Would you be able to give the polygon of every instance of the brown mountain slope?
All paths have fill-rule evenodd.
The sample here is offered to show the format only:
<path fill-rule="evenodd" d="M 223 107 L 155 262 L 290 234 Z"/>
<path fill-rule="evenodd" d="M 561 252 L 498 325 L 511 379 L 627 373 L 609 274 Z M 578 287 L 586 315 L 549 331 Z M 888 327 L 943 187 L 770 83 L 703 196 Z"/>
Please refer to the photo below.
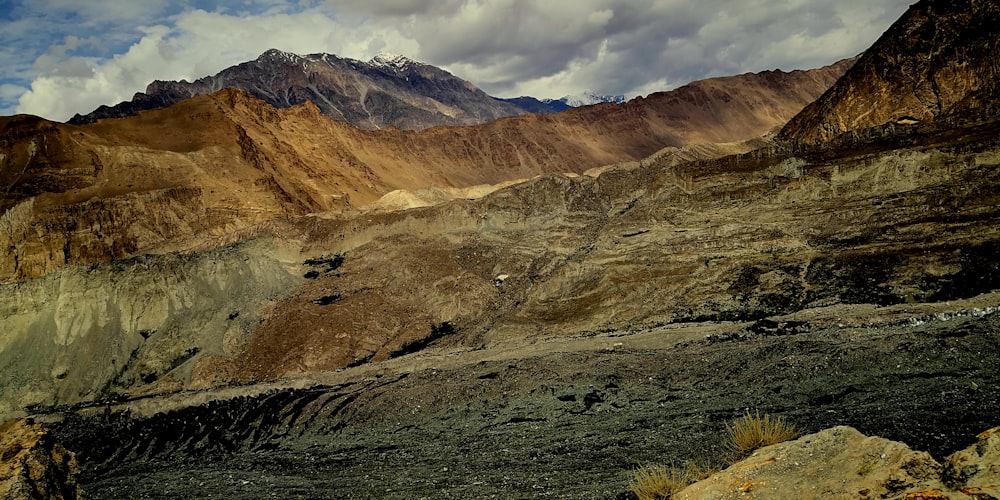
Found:
<path fill-rule="evenodd" d="M 0 263 L 2 279 L 41 276 L 63 265 L 101 261 L 154 251 L 189 248 L 210 238 L 272 219 L 364 205 L 393 190 L 492 184 L 557 172 L 582 172 L 599 166 L 642 158 L 662 148 L 698 142 L 730 142 L 759 136 L 785 121 L 845 71 L 848 61 L 817 70 L 752 74 L 703 81 L 623 105 L 590 106 L 554 115 L 524 115 L 466 128 L 438 127 L 419 132 L 394 129 L 363 131 L 328 118 L 310 103 L 280 111 L 239 91 L 229 89 L 121 120 L 109 120 L 86 126 L 72 126 L 21 116 L 0 119 L 0 180 L 4 195 L 0 202 L 0 245 L 13 249 Z"/>
<path fill-rule="evenodd" d="M 776 147 L 716 160 L 674 161 L 668 155 L 651 165 L 609 169 L 598 177 L 550 175 L 495 192 L 478 200 L 459 200 L 415 210 L 350 217 L 303 217 L 268 222 L 253 232 L 257 239 L 204 252 L 137 257 L 106 264 L 67 267 L 42 278 L 0 285 L 0 401 L 0 414 L 33 405 L 71 404 L 88 401 L 302 376 L 400 356 L 432 343 L 457 350 L 524 345 L 527 339 L 587 337 L 606 332 L 656 331 L 667 336 L 680 324 L 740 320 L 738 335 L 792 335 L 825 325 L 850 324 L 852 346 L 876 320 L 891 325 L 943 311 L 997 311 L 997 295 L 971 298 L 1000 287 L 1000 218 L 997 126 L 987 125 L 955 136 L 944 133 L 913 149 L 867 145 L 834 158 L 824 153 L 798 157 Z M 871 304 L 850 323 L 841 316 L 843 304 Z M 115 230 L 106 214 L 94 232 Z M 948 364 L 960 372 L 973 360 Z M 151 216 L 168 221 L 166 210 Z"/>
<path fill-rule="evenodd" d="M 767 316 L 844 303 L 895 304 L 944 301 L 985 292 L 998 287 L 997 168 L 996 125 L 988 125 L 957 140 L 944 135 L 912 150 L 882 147 L 873 152 L 870 144 L 835 158 L 822 154 L 799 156 L 769 148 L 715 160 L 659 164 L 631 170 L 611 169 L 597 178 L 551 176 L 503 189 L 478 200 L 353 220 L 314 220 L 272 230 L 306 243 L 305 254 L 345 255 L 342 266 L 331 272 L 322 262 L 301 267 L 315 274 L 271 309 L 234 359 L 200 363 L 192 376 L 213 383 L 230 378 L 249 381 L 343 368 L 361 361 L 378 361 L 401 355 L 439 335 L 445 321 L 459 333 L 438 343 L 472 348 L 518 342 L 535 335 L 579 335 L 596 332 L 643 330 L 665 324 L 725 320 L 749 321 Z"/>
<path fill-rule="evenodd" d="M 843 132 L 897 122 L 904 123 L 923 122 L 952 117 L 968 120 L 979 115 L 996 115 L 996 96 L 1000 95 L 1000 42 L 996 36 L 996 27 L 1000 22 L 1000 4 L 993 1 L 965 0 L 922 0 L 909 8 L 833 87 L 789 122 L 779 134 L 779 138 L 806 143 L 826 141 Z"/>

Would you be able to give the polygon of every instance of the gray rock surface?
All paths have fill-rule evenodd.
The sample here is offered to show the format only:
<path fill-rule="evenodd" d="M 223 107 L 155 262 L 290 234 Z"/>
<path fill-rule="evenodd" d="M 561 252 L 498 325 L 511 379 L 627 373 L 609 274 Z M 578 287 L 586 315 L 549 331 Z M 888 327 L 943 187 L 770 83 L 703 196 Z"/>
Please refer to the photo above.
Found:
<path fill-rule="evenodd" d="M 80 456 L 85 487 L 94 498 L 203 496 L 224 494 L 230 498 L 258 498 L 272 494 L 285 498 L 611 498 L 627 492 L 632 472 L 640 465 L 694 462 L 723 467 L 725 424 L 751 408 L 784 418 L 809 433 L 843 424 L 924 450 L 937 461 L 974 443 L 976 433 L 994 424 L 1000 400 L 1000 316 L 944 315 L 918 322 L 893 320 L 898 309 L 884 308 L 889 324 L 802 329 L 785 335 L 752 333 L 749 323 L 713 323 L 667 327 L 641 332 L 541 338 L 537 342 L 467 351 L 437 348 L 329 374 L 299 388 L 253 386 L 141 399 L 108 408 L 101 406 L 56 418 L 57 437 Z M 868 307 L 858 306 L 811 311 L 816 322 L 877 320 Z M 898 464 L 919 456 L 883 440 L 882 450 Z M 921 486 L 924 476 L 915 473 L 898 479 Z"/>

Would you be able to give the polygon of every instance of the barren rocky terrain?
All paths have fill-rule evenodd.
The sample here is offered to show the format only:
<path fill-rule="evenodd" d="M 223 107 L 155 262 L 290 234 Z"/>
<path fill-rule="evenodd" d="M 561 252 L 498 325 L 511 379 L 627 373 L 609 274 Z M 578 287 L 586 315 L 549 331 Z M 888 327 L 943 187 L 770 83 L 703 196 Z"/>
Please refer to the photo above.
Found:
<path fill-rule="evenodd" d="M 97 407 L 54 424 L 59 438 L 85 463 L 84 486 L 93 498 L 162 498 L 217 495 L 240 498 L 610 498 L 626 493 L 632 472 L 638 465 L 696 462 L 718 466 L 723 460 L 724 425 L 750 407 L 783 416 L 809 433 L 837 425 L 851 425 L 862 432 L 904 442 L 939 458 L 970 445 L 995 420 L 1000 398 L 1000 340 L 996 310 L 1000 298 L 992 295 L 953 304 L 951 314 L 927 315 L 923 306 L 825 308 L 778 319 L 778 329 L 765 322 L 676 325 L 640 331 L 540 338 L 531 343 L 473 350 L 441 348 L 324 375 L 289 391 L 277 385 L 140 400 L 111 410 L 130 408 L 131 415 Z M 805 321 L 830 327 L 801 327 Z"/>
<path fill-rule="evenodd" d="M 503 120 L 471 128 L 365 132 L 331 121 L 309 104 L 279 111 L 232 89 L 133 117 L 74 128 L 23 116 L 4 119 L 2 244 L 6 249 L 0 307 L 0 409 L 3 417 L 33 415 L 80 460 L 83 488 L 95 498 L 260 497 L 303 498 L 626 498 L 630 475 L 637 465 L 693 462 L 722 468 L 724 424 L 750 409 L 782 417 L 810 433 L 838 427 L 813 439 L 818 443 L 864 434 L 900 441 L 939 460 L 977 443 L 976 435 L 1000 424 L 1000 131 L 989 73 L 997 60 L 995 38 L 972 37 L 956 27 L 969 8 L 993 16 L 995 6 L 969 0 L 919 2 L 819 100 L 772 138 L 762 125 L 787 118 L 698 97 L 725 78 L 655 98 L 688 103 L 660 109 L 649 102 Z M 950 111 L 899 120 L 908 100 L 867 99 L 926 82 L 949 89 Z M 900 498 L 943 477 L 928 460 L 915 481 L 882 469 L 854 495 Z M 700 103 L 720 120 L 685 132 L 659 111 Z M 973 68 L 913 74 L 900 70 L 960 47 Z M 935 37 L 900 53 L 899 25 Z M 775 79 L 774 94 L 811 73 L 750 75 L 752 81 Z M 760 86 L 743 86 L 748 94 L 766 95 Z M 738 125 L 740 116 L 770 118 Z"/>
<path fill-rule="evenodd" d="M 552 176 L 498 190 L 478 200 L 456 200 L 430 207 L 352 217 L 312 217 L 263 225 L 256 240 L 188 256 L 152 256 L 58 272 L 49 282 L 92 279 L 87 293 L 55 303 L 40 298 L 45 280 L 4 286 L 30 297 L 35 309 L 5 316 L 23 321 L 35 342 L 76 322 L 120 325 L 121 339 L 89 352 L 37 346 L 7 351 L 36 354 L 6 358 L 15 373 L 33 374 L 32 367 L 70 366 L 8 385 L 4 397 L 51 419 L 57 437 L 80 456 L 85 489 L 97 498 L 183 496 L 197 494 L 413 498 L 520 497 L 605 498 L 625 493 L 630 472 L 639 464 L 719 460 L 724 424 L 750 407 L 784 416 L 809 432 L 843 424 L 942 456 L 966 447 L 996 420 L 998 362 L 995 230 L 995 136 L 993 125 L 980 125 L 957 134 L 915 129 L 886 143 L 859 143 L 852 149 L 787 152 L 780 148 L 718 160 L 676 161 L 670 155 L 606 170 L 597 177 Z M 163 274 L 128 271 L 170 269 L 170 287 L 150 282 Z M 99 345 L 67 335 L 53 345 Z"/>
<path fill-rule="evenodd" d="M 14 249 L 0 256 L 0 280 L 9 281 L 43 276 L 65 265 L 81 265 L 147 254 L 218 246 L 217 238 L 249 230 L 258 223 L 315 213 L 355 210 L 399 189 L 464 188 L 522 180 L 549 173 L 577 173 L 625 161 L 639 161 L 662 149 L 706 142 L 737 142 L 758 137 L 779 126 L 827 88 L 850 64 L 846 61 L 820 70 L 751 74 L 704 81 L 622 105 L 590 106 L 557 114 L 516 116 L 473 127 L 439 127 L 419 132 L 390 129 L 364 131 L 325 116 L 312 102 L 279 110 L 238 90 L 226 89 L 133 117 L 77 127 L 26 116 L 0 118 L 0 209 L 4 210 L 0 246 Z"/>

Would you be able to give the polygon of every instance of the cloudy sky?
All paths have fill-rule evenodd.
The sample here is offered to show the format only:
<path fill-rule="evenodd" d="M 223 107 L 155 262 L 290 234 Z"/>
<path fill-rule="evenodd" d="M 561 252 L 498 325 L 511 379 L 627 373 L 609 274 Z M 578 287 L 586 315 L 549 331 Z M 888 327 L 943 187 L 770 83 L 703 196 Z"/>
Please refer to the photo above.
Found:
<path fill-rule="evenodd" d="M 903 12 L 912 0 L 305 0 L 287 2 L 272 0 L 231 1 L 179 0 L 0 0 L 0 114 L 29 113 L 60 121 L 103 105 L 127 100 L 153 80 L 197 79 L 256 57 L 270 47 L 301 54 L 323 52 L 365 60 L 381 52 L 400 54 L 444 68 L 500 98 L 524 95 L 556 98 L 585 91 L 632 96 L 673 88 L 696 79 L 777 68 L 788 70 L 818 67 L 862 52 Z"/>

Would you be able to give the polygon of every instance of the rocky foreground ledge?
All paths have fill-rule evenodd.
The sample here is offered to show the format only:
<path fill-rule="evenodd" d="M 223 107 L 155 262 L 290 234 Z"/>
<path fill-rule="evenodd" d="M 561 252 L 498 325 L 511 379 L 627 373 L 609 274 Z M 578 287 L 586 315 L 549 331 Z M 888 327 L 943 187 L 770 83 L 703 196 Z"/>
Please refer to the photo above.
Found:
<path fill-rule="evenodd" d="M 926 452 L 914 451 L 904 444 L 879 437 L 867 437 L 852 427 L 838 426 L 791 441 L 763 448 L 749 457 L 682 490 L 673 497 L 677 499 L 720 500 L 753 498 L 772 499 L 786 498 L 943 500 L 948 499 L 1000 500 L 1000 426 L 980 433 L 975 444 L 951 455 L 940 464 Z"/>
<path fill-rule="evenodd" d="M 81 498 L 83 492 L 77 481 L 80 470 L 73 453 L 68 451 L 53 439 L 46 427 L 29 419 L 16 419 L 0 424 L 0 499 L 72 499 Z"/>

